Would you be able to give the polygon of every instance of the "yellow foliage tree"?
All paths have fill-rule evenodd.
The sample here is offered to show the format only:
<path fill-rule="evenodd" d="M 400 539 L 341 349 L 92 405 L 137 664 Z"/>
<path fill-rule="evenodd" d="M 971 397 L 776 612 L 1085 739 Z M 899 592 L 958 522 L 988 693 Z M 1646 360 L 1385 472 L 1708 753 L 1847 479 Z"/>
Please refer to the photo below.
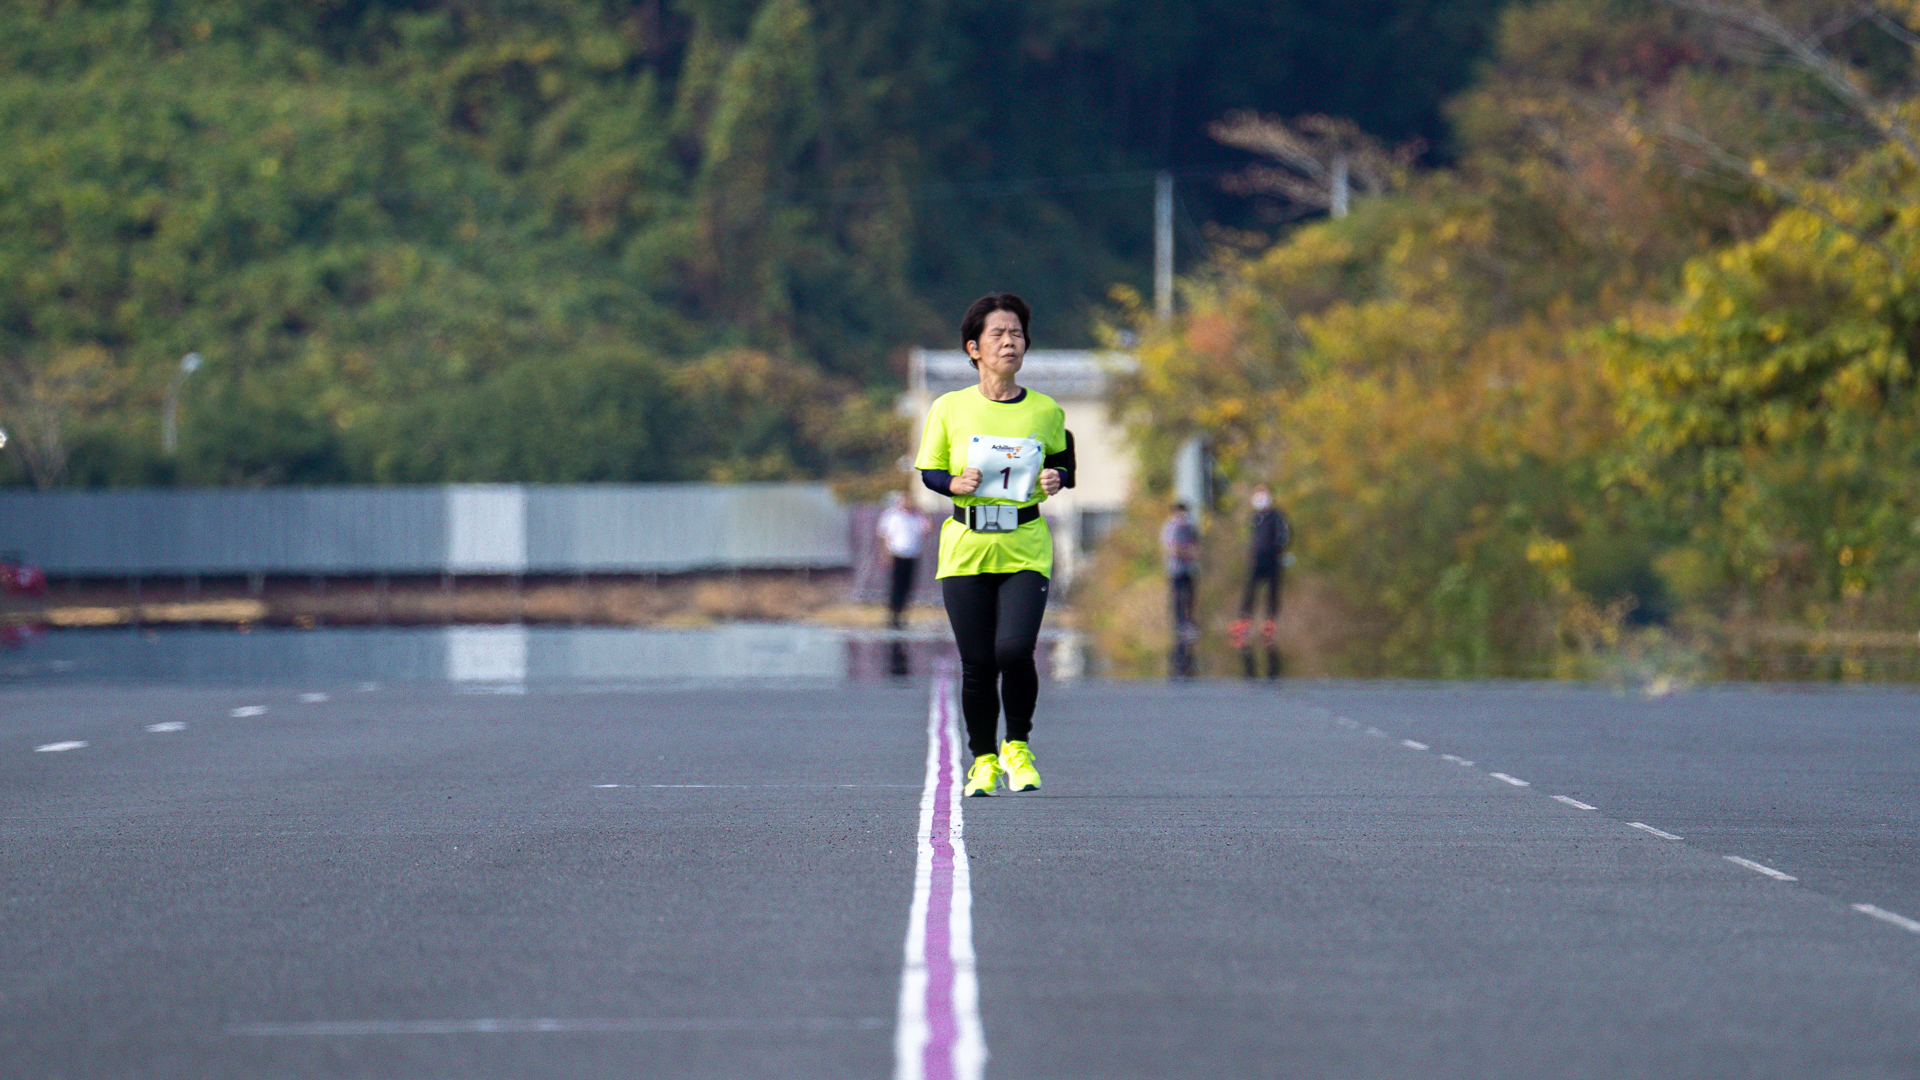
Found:
<path fill-rule="evenodd" d="M 1839 167 L 1871 143 L 1833 123 L 1828 81 L 1843 62 L 1811 45 L 1792 55 L 1799 69 L 1743 67 L 1702 30 L 1725 4 L 1712 0 L 1653 7 L 1616 0 L 1555 0 L 1510 11 L 1488 79 L 1455 105 L 1464 150 L 1461 168 L 1411 179 L 1404 193 L 1362 200 L 1348 217 L 1298 228 L 1258 255 L 1224 255 L 1184 286 L 1181 317 L 1160 325 L 1134 304 L 1121 305 L 1141 363 L 1119 402 L 1135 431 L 1149 485 L 1163 485 L 1175 443 L 1202 434 L 1231 484 L 1270 483 L 1292 515 L 1305 582 L 1336 600 L 1329 668 L 1357 672 L 1480 674 L 1570 671 L 1569 659 L 1618 640 L 1625 617 L 1661 618 L 1674 591 L 1709 608 L 1716 598 L 1689 585 L 1714 576 L 1676 572 L 1704 551 L 1749 575 L 1773 565 L 1786 524 L 1799 515 L 1828 532 L 1808 549 L 1838 567 L 1834 592 L 1872 588 L 1866 569 L 1909 565 L 1893 539 L 1915 529 L 1908 488 L 1916 439 L 1904 412 L 1912 351 L 1912 171 L 1891 148 L 1850 174 Z M 1211 539 L 1215 624 L 1228 618 L 1239 537 L 1217 527 Z M 1104 569 L 1119 593 L 1152 568 L 1138 543 Z M 1899 110 L 1870 116 L 1888 147 L 1901 147 Z"/>
<path fill-rule="evenodd" d="M 1889 147 L 1851 170 L 1821 213 L 1796 208 L 1783 214 L 1757 239 L 1689 262 L 1683 293 L 1674 308 L 1622 322 L 1611 359 L 1623 386 L 1621 414 L 1626 434 L 1613 464 L 1619 478 L 1660 498 L 1668 511 L 1691 522 L 1688 548 L 1674 555 L 1675 570 L 1693 568 L 1689 583 L 1703 600 L 1724 589 L 1750 601 L 1771 598 L 1788 609 L 1773 614 L 1824 622 L 1834 616 L 1828 601 L 1861 603 L 1875 592 L 1910 595 L 1920 560 L 1920 403 L 1915 403 L 1920 326 L 1920 182 L 1905 154 Z"/>
<path fill-rule="evenodd" d="M 1527 558 L 1542 542 L 1573 543 L 1607 517 L 1593 464 L 1613 433 L 1611 388 L 1591 356 L 1574 347 L 1581 309 L 1559 304 L 1507 319 L 1486 271 L 1518 256 L 1484 200 L 1444 181 L 1424 185 L 1419 199 L 1371 200 L 1351 217 L 1306 227 L 1258 257 L 1235 262 L 1211 282 L 1189 282 L 1183 316 L 1163 326 L 1135 314 L 1140 371 L 1122 392 L 1122 407 L 1151 456 L 1165 461 L 1175 440 L 1197 432 L 1208 437 L 1221 473 L 1239 486 L 1268 482 L 1293 518 L 1302 570 L 1339 602 L 1340 633 L 1328 646 L 1331 668 L 1364 673 L 1496 674 L 1534 671 L 1553 654 L 1583 594 L 1557 584 L 1568 578 L 1565 563 Z M 1239 536 L 1216 528 L 1212 563 L 1223 580 L 1237 571 Z M 1212 586 L 1216 613 L 1228 606 L 1232 582 Z"/>

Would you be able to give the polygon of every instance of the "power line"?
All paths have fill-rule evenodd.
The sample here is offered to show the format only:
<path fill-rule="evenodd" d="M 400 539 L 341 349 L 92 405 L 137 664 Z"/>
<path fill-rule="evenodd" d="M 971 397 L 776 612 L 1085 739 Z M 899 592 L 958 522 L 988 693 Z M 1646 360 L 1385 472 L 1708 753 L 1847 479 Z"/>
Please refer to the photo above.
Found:
<path fill-rule="evenodd" d="M 785 196 L 783 201 L 821 201 L 833 203 L 881 202 L 902 198 L 912 202 L 1009 197 L 1152 186 L 1160 170 L 1134 170 L 1130 171 L 988 180 L 856 187 L 822 187 L 798 189 Z M 1170 171 L 1176 179 L 1214 179 L 1239 170 L 1244 166 L 1217 165 Z"/>

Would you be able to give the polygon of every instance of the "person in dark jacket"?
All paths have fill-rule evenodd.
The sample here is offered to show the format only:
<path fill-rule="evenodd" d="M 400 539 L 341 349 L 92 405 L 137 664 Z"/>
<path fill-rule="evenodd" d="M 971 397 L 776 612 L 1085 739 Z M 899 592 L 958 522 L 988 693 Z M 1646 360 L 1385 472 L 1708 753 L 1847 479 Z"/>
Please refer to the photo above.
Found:
<path fill-rule="evenodd" d="M 1260 626 L 1261 637 L 1268 655 L 1268 674 L 1271 679 L 1279 674 L 1279 657 L 1277 649 L 1277 619 L 1282 603 L 1285 556 L 1291 540 L 1290 522 L 1282 510 L 1274 505 L 1268 488 L 1262 484 L 1253 490 L 1250 500 L 1253 512 L 1250 523 L 1249 570 L 1243 592 L 1239 619 L 1229 628 L 1235 647 L 1242 650 L 1247 676 L 1254 675 L 1254 660 L 1251 645 L 1252 620 L 1261 586 L 1265 587 L 1265 617 Z"/>

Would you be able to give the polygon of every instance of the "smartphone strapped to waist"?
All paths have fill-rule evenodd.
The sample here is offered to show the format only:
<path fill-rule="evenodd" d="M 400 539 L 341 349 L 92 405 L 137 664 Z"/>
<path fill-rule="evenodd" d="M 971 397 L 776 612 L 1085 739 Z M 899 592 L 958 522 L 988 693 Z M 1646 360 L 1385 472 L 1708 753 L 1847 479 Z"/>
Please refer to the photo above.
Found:
<path fill-rule="evenodd" d="M 976 533 L 1011 532 L 1020 526 L 1040 518 L 1039 506 L 1018 507 L 1003 505 L 978 504 L 966 506 L 954 506 L 952 518 Z"/>

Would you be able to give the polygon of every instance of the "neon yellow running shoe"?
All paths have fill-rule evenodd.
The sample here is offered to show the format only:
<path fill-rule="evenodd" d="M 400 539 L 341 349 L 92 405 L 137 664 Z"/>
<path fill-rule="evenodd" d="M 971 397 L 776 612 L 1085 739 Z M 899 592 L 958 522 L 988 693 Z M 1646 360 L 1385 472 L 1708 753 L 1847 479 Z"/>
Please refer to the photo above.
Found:
<path fill-rule="evenodd" d="M 966 796 L 992 796 L 1001 779 L 1002 771 L 999 759 L 995 754 L 978 754 L 969 770 L 964 792 Z"/>
<path fill-rule="evenodd" d="M 1000 744 L 999 764 L 1007 775 L 1010 792 L 1037 790 L 1041 787 L 1041 780 L 1027 741 L 1010 741 Z"/>

